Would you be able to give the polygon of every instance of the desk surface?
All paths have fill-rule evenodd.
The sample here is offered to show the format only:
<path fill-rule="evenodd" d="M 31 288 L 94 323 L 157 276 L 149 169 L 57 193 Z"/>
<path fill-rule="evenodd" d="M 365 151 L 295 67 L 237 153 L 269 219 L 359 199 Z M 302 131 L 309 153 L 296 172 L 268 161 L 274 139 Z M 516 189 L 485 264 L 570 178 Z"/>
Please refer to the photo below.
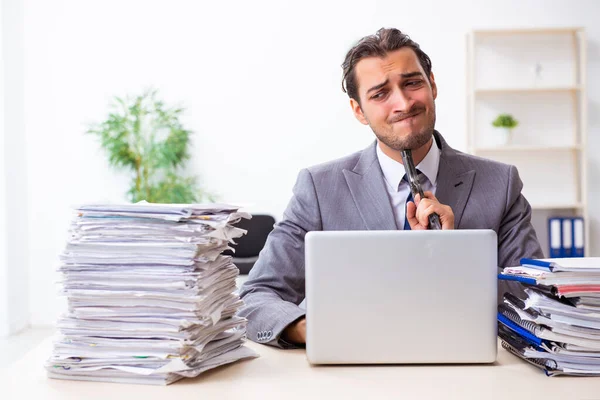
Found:
<path fill-rule="evenodd" d="M 246 345 L 256 350 L 262 357 L 239 362 L 206 372 L 194 379 L 184 379 L 166 387 L 74 381 L 54 380 L 46 377 L 43 364 L 51 352 L 51 339 L 47 339 L 8 369 L 3 371 L 0 377 L 0 396 L 3 400 L 22 399 L 93 399 L 114 400 L 124 398 L 135 400 L 170 399 L 233 399 L 237 400 L 278 398 L 285 399 L 344 398 L 378 399 L 382 398 L 441 399 L 455 398 L 464 399 L 574 399 L 600 400 L 600 378 L 556 377 L 546 377 L 542 372 L 500 348 L 496 364 L 486 365 L 434 366 L 309 366 L 303 350 L 279 350 L 250 342 Z"/>

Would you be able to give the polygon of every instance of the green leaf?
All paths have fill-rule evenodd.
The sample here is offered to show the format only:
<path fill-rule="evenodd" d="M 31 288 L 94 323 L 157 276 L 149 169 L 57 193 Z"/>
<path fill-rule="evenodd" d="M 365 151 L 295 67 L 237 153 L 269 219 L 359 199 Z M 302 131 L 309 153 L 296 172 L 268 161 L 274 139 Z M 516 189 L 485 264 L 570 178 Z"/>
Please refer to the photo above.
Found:
<path fill-rule="evenodd" d="M 189 150 L 191 131 L 184 128 L 179 119 L 184 110 L 182 107 L 168 108 L 162 100 L 157 99 L 157 91 L 150 89 L 139 95 L 132 98 L 115 97 L 111 106 L 111 111 L 103 122 L 90 126 L 87 133 L 97 136 L 108 157 L 109 164 L 115 167 L 130 170 L 133 174 L 128 196 L 133 203 L 142 200 L 159 203 L 188 203 L 197 202 L 207 199 L 212 202 L 213 197 L 199 188 L 196 177 L 181 177 L 179 172 L 190 157 Z"/>
<path fill-rule="evenodd" d="M 511 129 L 517 126 L 518 125 L 518 121 L 514 119 L 513 115 L 507 114 L 500 114 L 492 123 L 493 126 L 498 127 L 503 127 Z"/>

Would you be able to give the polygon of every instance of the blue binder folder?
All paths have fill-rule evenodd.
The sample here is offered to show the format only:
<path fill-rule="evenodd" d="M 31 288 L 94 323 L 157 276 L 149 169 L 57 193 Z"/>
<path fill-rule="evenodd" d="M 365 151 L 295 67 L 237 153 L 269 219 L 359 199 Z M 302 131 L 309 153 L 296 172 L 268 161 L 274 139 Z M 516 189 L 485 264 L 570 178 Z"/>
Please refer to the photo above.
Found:
<path fill-rule="evenodd" d="M 573 218 L 561 218 L 562 230 L 562 242 L 561 249 L 563 258 L 568 258 L 573 257 Z"/>
<path fill-rule="evenodd" d="M 549 251 L 549 258 L 558 258 L 562 257 L 562 223 L 560 218 L 553 217 L 548 219 L 548 229 Z"/>
<path fill-rule="evenodd" d="M 573 250 L 573 257 L 584 257 L 585 251 L 584 247 L 585 239 L 584 241 L 585 236 L 584 231 L 584 222 L 582 217 L 573 218 L 572 226 L 573 230 L 572 234 Z"/>

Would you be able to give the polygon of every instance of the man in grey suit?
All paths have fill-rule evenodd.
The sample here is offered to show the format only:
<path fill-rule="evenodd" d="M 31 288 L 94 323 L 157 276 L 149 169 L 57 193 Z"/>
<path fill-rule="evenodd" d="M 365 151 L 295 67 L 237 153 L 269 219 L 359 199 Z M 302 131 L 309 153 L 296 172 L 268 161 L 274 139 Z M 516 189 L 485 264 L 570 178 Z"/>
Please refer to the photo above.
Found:
<path fill-rule="evenodd" d="M 381 29 L 375 34 L 362 39 L 347 53 L 343 66 L 343 88 L 348 93 L 353 112 L 358 121 L 371 127 L 377 140 L 367 148 L 349 156 L 300 171 L 290 202 L 281 221 L 277 223 L 241 291 L 245 305 L 239 314 L 248 319 L 247 336 L 254 341 L 284 348 L 302 346 L 305 342 L 305 310 L 299 306 L 305 297 L 304 239 L 306 232 L 317 230 L 367 230 L 426 229 L 431 212 L 439 214 L 443 229 L 493 229 L 498 235 L 498 267 L 519 265 L 520 257 L 539 258 L 543 256 L 531 222 L 531 207 L 521 193 L 523 185 L 515 167 L 465 154 L 451 148 L 435 128 L 435 101 L 437 89 L 429 58 L 414 41 L 397 29 Z M 400 154 L 402 149 L 411 149 L 425 192 L 425 198 L 407 202 L 409 191 Z M 520 293 L 520 284 L 503 284 L 499 288 L 499 296 L 506 291 Z"/>

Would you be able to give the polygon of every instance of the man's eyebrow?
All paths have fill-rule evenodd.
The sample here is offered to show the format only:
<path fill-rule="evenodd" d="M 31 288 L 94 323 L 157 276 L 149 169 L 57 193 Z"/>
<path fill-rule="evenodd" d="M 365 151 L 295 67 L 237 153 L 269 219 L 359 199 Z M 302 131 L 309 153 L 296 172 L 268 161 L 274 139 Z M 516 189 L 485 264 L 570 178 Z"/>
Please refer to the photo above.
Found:
<path fill-rule="evenodd" d="M 412 72 L 401 74 L 401 78 L 406 79 L 416 77 L 418 76 L 421 77 L 424 75 L 421 72 L 417 71 L 413 72 Z M 389 79 L 386 79 L 385 81 L 368 89 L 366 93 L 368 94 L 373 91 L 380 89 L 385 86 L 389 83 Z"/>
<path fill-rule="evenodd" d="M 422 77 L 423 75 L 421 72 L 417 71 L 414 72 L 406 73 L 399 75 L 404 79 L 410 78 L 418 76 Z"/>
<path fill-rule="evenodd" d="M 369 94 L 370 92 L 378 90 L 385 86 L 389 83 L 389 79 L 386 79 L 385 81 L 368 89 L 366 93 Z"/>

